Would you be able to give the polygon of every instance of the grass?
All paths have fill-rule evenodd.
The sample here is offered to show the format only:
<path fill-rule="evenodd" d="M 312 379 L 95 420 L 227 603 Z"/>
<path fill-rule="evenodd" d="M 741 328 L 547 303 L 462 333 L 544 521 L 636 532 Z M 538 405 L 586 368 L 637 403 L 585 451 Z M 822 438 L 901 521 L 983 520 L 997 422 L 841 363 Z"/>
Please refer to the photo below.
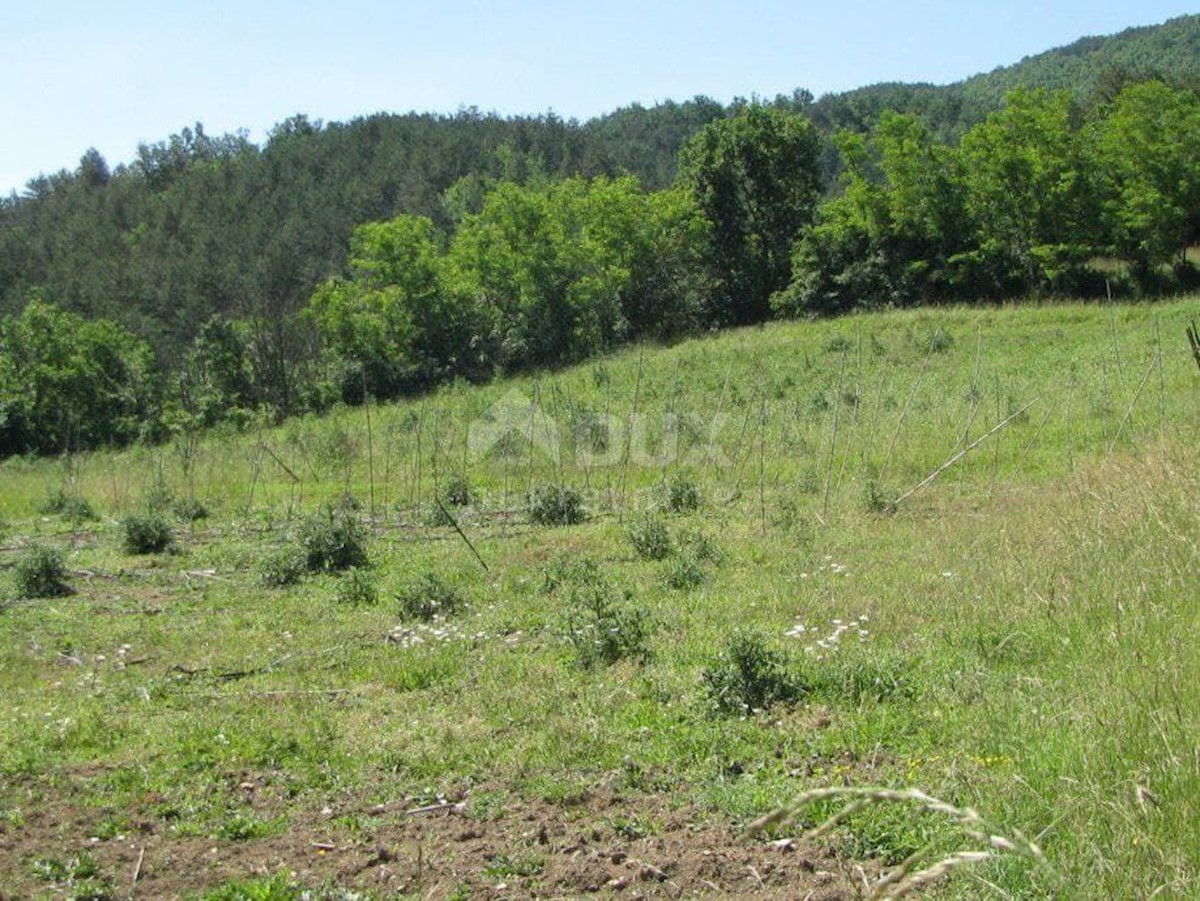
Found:
<path fill-rule="evenodd" d="M 168 842 L 250 847 L 304 832 L 323 810 L 408 798 L 413 807 L 465 790 L 474 810 L 498 792 L 511 804 L 576 805 L 599 785 L 617 785 L 725 824 L 744 825 L 829 787 L 922 791 L 1039 845 L 1045 864 L 1001 853 L 938 872 L 947 896 L 1094 897 L 1200 894 L 1200 658 L 1191 639 L 1200 628 L 1200 379 L 1182 331 L 1198 304 L 1169 304 L 902 312 L 746 330 L 481 388 L 451 386 L 424 400 L 373 410 L 370 432 L 360 411 L 342 410 L 249 434 L 211 433 L 186 463 L 169 445 L 55 461 L 10 460 L 0 464 L 1 566 L 40 544 L 61 554 L 74 595 L 0 607 L 0 838 L 44 808 L 94 829 L 128 815 Z M 919 851 L 903 880 L 963 850 L 954 825 L 907 807 L 871 805 L 815 838 L 848 858 L 894 867 Z M 126 552 L 121 524 L 161 482 L 205 507 L 208 519 L 173 524 L 175 554 L 142 556 Z M 471 425 L 511 393 L 537 399 L 558 440 L 514 432 L 480 449 Z M 508 848 L 464 879 L 464 892 L 506 880 L 536 887 L 556 852 L 540 846 Z M 99 869 L 79 877 L 64 863 L 50 875 L 126 886 L 129 876 L 84 835 L 64 826 L 35 857 L 68 863 L 90 848 Z M 328 555 L 264 590 L 264 561 L 340 525 Z M 543 486 L 569 486 L 571 512 L 551 527 L 531 523 L 527 500 Z M 23 854 L 0 854 L 0 884 L 34 895 L 48 884 Z M 99 518 L 89 521 L 38 512 L 66 477 Z M 841 799 L 823 798 L 796 812 L 795 835 L 839 813 Z M 375 827 L 363 816 L 322 830 L 320 841 L 347 842 Z M 727 671 L 737 630 L 763 638 L 743 664 Z M 224 877 L 196 875 L 189 891 L 219 890 Z M 455 525 L 429 517 L 441 498 Z M 263 878 L 249 864 L 230 884 Z"/>

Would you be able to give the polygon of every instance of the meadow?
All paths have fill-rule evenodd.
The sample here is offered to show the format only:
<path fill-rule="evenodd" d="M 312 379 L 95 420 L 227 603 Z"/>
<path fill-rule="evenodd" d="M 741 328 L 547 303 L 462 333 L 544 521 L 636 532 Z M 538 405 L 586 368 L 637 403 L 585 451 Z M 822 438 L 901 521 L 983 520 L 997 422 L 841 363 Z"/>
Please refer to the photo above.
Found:
<path fill-rule="evenodd" d="M 414 401 L 178 437 L 169 445 L 0 464 L 0 897 L 378 898 L 389 897 L 888 897 L 913 891 L 951 898 L 1196 897 L 1200 887 L 1200 374 L 1183 333 L 1200 301 L 1152 304 L 1028 306 L 891 312 L 729 331 L 667 347 L 642 345 L 573 369 L 476 386 L 456 384 Z M 58 553 L 62 595 L 29 598 L 34 547 Z"/>

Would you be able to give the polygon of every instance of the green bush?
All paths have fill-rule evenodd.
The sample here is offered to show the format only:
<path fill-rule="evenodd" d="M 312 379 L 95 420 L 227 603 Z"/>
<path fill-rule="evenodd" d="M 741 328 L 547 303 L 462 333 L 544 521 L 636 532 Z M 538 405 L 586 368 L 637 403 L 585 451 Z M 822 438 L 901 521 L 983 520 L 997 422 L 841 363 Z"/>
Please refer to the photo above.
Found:
<path fill-rule="evenodd" d="M 92 521 L 96 519 L 95 513 L 89 502 L 79 494 L 71 493 L 65 487 L 61 487 L 47 493 L 47 497 L 40 509 L 42 513 L 50 515 L 60 515 L 74 522 Z"/>
<path fill-rule="evenodd" d="M 348 570 L 338 586 L 336 598 L 339 603 L 354 606 L 375 606 L 379 599 L 378 590 L 369 571 L 353 568 Z"/>
<path fill-rule="evenodd" d="M 668 561 L 664 573 L 664 578 L 668 587 L 677 590 L 685 591 L 698 587 L 704 583 L 708 577 L 708 573 L 702 562 L 694 552 L 686 551 L 673 557 Z"/>
<path fill-rule="evenodd" d="M 48 598 L 65 596 L 73 592 L 66 582 L 67 572 L 62 555 L 59 551 L 40 545 L 34 545 L 24 552 L 17 560 L 14 571 L 15 586 L 18 595 L 27 598 Z"/>
<path fill-rule="evenodd" d="M 469 480 L 463 474 L 455 474 L 450 477 L 442 487 L 439 495 L 443 504 L 449 507 L 467 507 L 477 498 Z"/>
<path fill-rule="evenodd" d="M 291 545 L 279 549 L 267 556 L 262 565 L 261 572 L 261 579 L 264 584 L 273 587 L 287 587 L 298 583 L 307 570 L 303 551 Z"/>
<path fill-rule="evenodd" d="M 173 538 L 169 523 L 160 513 L 131 514 L 122 521 L 123 539 L 123 546 L 126 553 L 140 555 L 162 553 L 173 546 Z"/>
<path fill-rule="evenodd" d="M 300 528 L 300 542 L 303 552 L 305 570 L 310 573 L 325 572 L 336 572 L 369 565 L 369 559 L 366 549 L 367 535 L 365 526 L 355 511 L 344 506 L 328 507 L 306 519 Z"/>
<path fill-rule="evenodd" d="M 463 601 L 457 589 L 432 572 L 427 572 L 396 595 L 403 618 L 429 621 L 435 618 L 451 616 L 463 608 Z"/>
<path fill-rule="evenodd" d="M 625 527 L 625 537 L 640 558 L 648 560 L 660 560 L 669 556 L 674 548 L 669 530 L 661 518 L 648 514 L 632 520 Z"/>
<path fill-rule="evenodd" d="M 569 597 L 565 633 L 580 665 L 589 669 L 599 665 L 611 665 L 622 659 L 632 658 L 644 661 L 649 655 L 648 642 L 651 630 L 648 617 L 645 612 L 634 605 L 632 592 L 618 589 L 602 577 L 572 586 Z"/>
<path fill-rule="evenodd" d="M 671 479 L 661 484 L 658 489 L 661 505 L 667 510 L 676 514 L 692 512 L 700 508 L 703 501 L 702 495 L 697 485 L 687 477 L 680 475 L 676 475 Z"/>
<path fill-rule="evenodd" d="M 786 657 L 770 647 L 765 636 L 756 632 L 747 632 L 739 629 L 733 633 L 715 661 L 703 671 L 702 676 L 710 702 L 717 712 L 743 715 L 767 709 L 779 702 L 793 701 L 807 693 L 808 687 L 802 678 L 790 671 Z"/>
<path fill-rule="evenodd" d="M 543 485 L 532 490 L 528 497 L 528 510 L 531 521 L 539 525 L 560 526 L 577 524 L 585 520 L 582 496 L 575 487 L 564 485 Z"/>

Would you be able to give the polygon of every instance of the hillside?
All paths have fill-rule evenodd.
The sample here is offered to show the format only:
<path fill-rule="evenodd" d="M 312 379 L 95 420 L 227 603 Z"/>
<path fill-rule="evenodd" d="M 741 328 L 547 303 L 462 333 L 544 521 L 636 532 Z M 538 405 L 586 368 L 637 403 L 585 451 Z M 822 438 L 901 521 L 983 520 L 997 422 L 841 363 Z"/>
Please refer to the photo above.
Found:
<path fill-rule="evenodd" d="M 1020 87 L 1069 91 L 1084 108 L 1111 98 L 1127 80 L 1158 76 L 1172 84 L 1194 87 L 1200 80 L 1200 15 L 1180 16 L 1161 25 L 1129 29 L 1113 36 L 1088 37 L 950 85 L 910 84 L 878 84 L 819 98 L 810 113 L 820 126 L 866 131 L 885 110 L 918 113 L 943 137 L 955 138 L 1000 106 L 1007 91 Z"/>
<path fill-rule="evenodd" d="M 163 447 L 0 464 L 0 882 L 14 895 L 262 897 L 544 897 L 637 891 L 641 896 L 850 897 L 889 874 L 896 884 L 939 872 L 939 897 L 978 897 L 981 885 L 1013 897 L 1194 897 L 1200 889 L 1200 656 L 1193 640 L 1200 618 L 1200 378 L 1182 330 L 1198 308 L 1196 298 L 1169 304 L 897 312 L 736 330 L 666 348 L 638 347 L 556 374 L 444 389 L 421 400 L 297 419 L 278 428 L 206 432 Z M 762 838 L 744 827 L 811 791 L 832 792 Z M 878 802 L 807 837 L 860 789 Z"/>
<path fill-rule="evenodd" d="M 647 108 L 632 106 L 584 123 L 543 116 L 504 118 L 469 108 L 448 116 L 378 113 L 343 123 L 320 123 L 298 116 L 279 124 L 261 147 L 238 135 L 208 136 L 200 124 L 140 149 L 136 161 L 113 168 L 94 150 L 84 154 L 77 169 L 34 179 L 21 197 L 0 198 L 0 314 L 19 311 L 34 294 L 94 318 L 111 317 L 150 339 L 163 356 L 171 359 L 210 316 L 276 315 L 296 309 L 322 280 L 345 270 L 348 237 L 356 225 L 405 213 L 427 216 L 446 229 L 496 180 L 519 181 L 633 173 L 646 189 L 661 189 L 674 181 L 680 149 L 702 126 L 745 109 L 745 100 L 728 107 L 701 97 Z M 999 105 L 1004 90 L 1018 83 L 1070 88 L 1086 103 L 1102 85 L 1116 86 L 1123 78 L 1157 71 L 1174 82 L 1193 83 L 1197 73 L 1200 15 L 1107 38 L 1090 38 L 953 86 L 881 85 L 813 100 L 804 90 L 769 101 L 774 107 L 808 115 L 824 134 L 826 188 L 842 166 L 828 136 L 836 127 L 864 131 L 887 109 L 916 111 L 930 122 L 936 135 L 950 141 Z"/>

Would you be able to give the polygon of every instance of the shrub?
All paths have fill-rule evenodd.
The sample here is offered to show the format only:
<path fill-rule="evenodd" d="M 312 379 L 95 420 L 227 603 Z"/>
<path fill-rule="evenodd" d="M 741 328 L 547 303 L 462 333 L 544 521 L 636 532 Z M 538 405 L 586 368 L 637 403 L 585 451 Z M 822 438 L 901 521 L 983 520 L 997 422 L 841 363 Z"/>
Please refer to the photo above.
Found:
<path fill-rule="evenodd" d="M 604 577 L 599 565 L 596 561 L 588 557 L 582 557 L 565 554 L 560 554 L 552 559 L 542 570 L 543 581 L 542 591 L 547 594 L 555 591 L 562 585 L 580 585 L 602 581 Z"/>
<path fill-rule="evenodd" d="M 373 606 L 377 604 L 379 598 L 377 588 L 373 579 L 368 571 L 351 568 L 338 585 L 336 600 L 340 603 L 355 606 Z"/>
<path fill-rule="evenodd" d="M 41 512 L 50 515 L 60 515 L 74 522 L 90 521 L 96 519 L 95 513 L 89 502 L 81 496 L 70 492 L 63 486 L 55 490 L 48 492 L 47 497 L 41 508 Z"/>
<path fill-rule="evenodd" d="M 710 701 L 717 712 L 743 715 L 767 709 L 776 703 L 795 700 L 807 692 L 808 688 L 804 681 L 790 671 L 785 656 L 769 646 L 765 637 L 761 633 L 736 630 L 712 665 L 704 669 L 702 676 Z"/>
<path fill-rule="evenodd" d="M 670 533 L 662 519 L 652 515 L 644 515 L 628 522 L 625 531 L 625 537 L 640 558 L 648 560 L 660 560 L 669 556 L 674 549 Z"/>
<path fill-rule="evenodd" d="M 34 545 L 22 554 L 16 563 L 14 572 L 15 584 L 18 595 L 27 598 L 48 598 L 65 596 L 73 592 L 66 582 L 67 572 L 62 555 L 59 551 L 40 545 Z"/>
<path fill-rule="evenodd" d="M 366 549 L 366 529 L 356 512 L 343 505 L 336 507 L 328 507 L 305 520 L 300 529 L 300 542 L 303 552 L 305 570 L 311 573 L 324 572 L 335 572 L 370 565 Z"/>
<path fill-rule="evenodd" d="M 292 546 L 288 546 L 277 550 L 269 555 L 263 562 L 261 573 L 262 582 L 268 586 L 277 587 L 287 587 L 298 583 L 306 571 L 305 557 L 302 551 Z"/>
<path fill-rule="evenodd" d="M 597 665 L 610 665 L 624 658 L 632 658 L 644 661 L 649 655 L 648 642 L 651 628 L 645 612 L 633 605 L 633 593 L 627 590 L 621 591 L 604 579 L 600 578 L 572 587 L 566 619 L 565 633 L 581 666 L 589 669 Z M 614 595 L 619 596 L 620 601 L 614 601 Z"/>
<path fill-rule="evenodd" d="M 140 555 L 160 553 L 169 549 L 174 544 L 169 523 L 161 514 L 153 513 L 128 515 L 121 523 L 124 535 L 123 546 L 127 553 Z"/>
<path fill-rule="evenodd" d="M 864 491 L 864 504 L 868 512 L 879 514 L 892 514 L 896 512 L 898 507 L 898 496 L 895 491 L 871 479 L 867 484 Z"/>
<path fill-rule="evenodd" d="M 445 617 L 453 615 L 463 607 L 463 601 L 457 589 L 432 572 L 427 572 L 416 581 L 397 594 L 396 598 L 400 603 L 401 615 L 406 619 L 429 621 L 437 617 Z"/>
<path fill-rule="evenodd" d="M 554 526 L 562 526 L 580 523 L 584 520 L 583 500 L 579 491 L 575 487 L 564 485 L 544 485 L 532 490 L 528 497 L 528 510 L 530 518 L 535 524 Z"/>
<path fill-rule="evenodd" d="M 688 551 L 671 558 L 666 567 L 664 574 L 665 581 L 668 587 L 677 590 L 687 590 L 698 587 L 704 583 L 708 575 L 701 561 L 694 552 Z"/>
<path fill-rule="evenodd" d="M 448 507 L 467 507 L 475 500 L 475 493 L 468 479 L 463 474 L 455 474 L 450 477 L 442 487 L 439 495 L 444 505 Z"/>
<path fill-rule="evenodd" d="M 677 475 L 671 479 L 661 484 L 658 489 L 662 506 L 667 510 L 676 514 L 692 512 L 698 509 L 702 503 L 702 496 L 700 490 L 693 481 L 682 475 Z"/>

